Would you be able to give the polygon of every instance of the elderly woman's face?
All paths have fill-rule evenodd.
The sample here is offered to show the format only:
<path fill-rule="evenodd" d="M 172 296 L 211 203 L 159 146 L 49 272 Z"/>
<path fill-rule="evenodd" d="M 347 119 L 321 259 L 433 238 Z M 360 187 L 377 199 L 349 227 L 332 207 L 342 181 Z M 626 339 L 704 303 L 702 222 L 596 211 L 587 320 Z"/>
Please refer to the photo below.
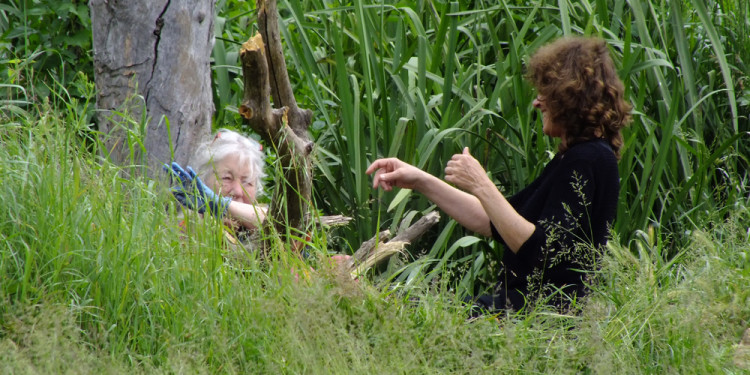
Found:
<path fill-rule="evenodd" d="M 255 202 L 256 190 L 256 179 L 254 174 L 252 174 L 249 163 L 240 163 L 240 159 L 238 155 L 230 155 L 214 163 L 215 173 L 215 178 L 209 178 L 207 182 L 212 189 L 223 196 L 231 197 L 235 201 L 250 204 Z"/>
<path fill-rule="evenodd" d="M 539 95 L 533 100 L 533 106 L 538 109 L 539 109 L 542 115 L 543 129 L 543 133 L 551 137 L 562 137 L 564 132 L 563 127 L 558 124 L 552 122 L 550 118 L 547 113 L 547 109 L 544 97 Z"/>

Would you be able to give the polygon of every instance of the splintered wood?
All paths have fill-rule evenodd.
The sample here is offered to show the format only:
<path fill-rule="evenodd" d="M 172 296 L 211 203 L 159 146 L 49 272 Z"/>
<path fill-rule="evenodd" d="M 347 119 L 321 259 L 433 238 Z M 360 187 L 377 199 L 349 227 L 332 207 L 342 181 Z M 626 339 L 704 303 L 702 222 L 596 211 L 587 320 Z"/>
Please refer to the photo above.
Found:
<path fill-rule="evenodd" d="M 254 34 L 256 35 L 249 39 L 244 43 L 242 45 L 240 52 L 241 54 L 246 51 L 259 51 L 263 54 L 264 45 L 262 37 L 259 33 Z"/>

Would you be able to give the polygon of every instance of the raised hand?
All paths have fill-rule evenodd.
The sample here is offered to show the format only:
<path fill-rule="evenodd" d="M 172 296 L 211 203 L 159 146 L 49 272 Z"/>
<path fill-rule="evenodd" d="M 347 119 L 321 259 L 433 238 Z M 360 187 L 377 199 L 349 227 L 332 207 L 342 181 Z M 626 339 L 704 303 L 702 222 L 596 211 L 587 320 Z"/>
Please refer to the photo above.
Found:
<path fill-rule="evenodd" d="M 203 182 L 196 174 L 190 166 L 187 167 L 188 171 L 185 171 L 178 163 L 174 162 L 170 165 L 165 164 L 163 167 L 172 177 L 177 179 L 179 183 L 171 189 L 173 195 L 182 206 L 203 213 L 207 211 L 213 216 L 220 217 L 224 215 L 231 201 L 230 197 L 222 197 L 215 193 L 207 186 Z"/>
<path fill-rule="evenodd" d="M 455 154 L 447 164 L 445 170 L 445 180 L 454 185 L 460 189 L 473 194 L 477 194 L 475 190 L 487 186 L 494 186 L 489 179 L 484 169 L 480 164 L 469 152 L 469 148 L 466 146 L 461 154 Z"/>

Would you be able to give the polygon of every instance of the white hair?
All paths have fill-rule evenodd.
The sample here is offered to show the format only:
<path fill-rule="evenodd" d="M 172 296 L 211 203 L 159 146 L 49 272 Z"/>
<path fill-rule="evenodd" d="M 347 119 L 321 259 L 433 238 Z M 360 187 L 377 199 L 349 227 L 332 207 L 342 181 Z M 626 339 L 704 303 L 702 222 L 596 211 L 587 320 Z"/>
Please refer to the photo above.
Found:
<path fill-rule="evenodd" d="M 262 147 L 256 140 L 244 136 L 234 131 L 226 129 L 220 129 L 210 140 L 201 144 L 193 155 L 190 160 L 190 165 L 194 166 L 197 174 L 202 180 L 207 181 L 209 177 L 213 177 L 214 169 L 214 164 L 219 162 L 229 155 L 238 155 L 238 163 L 247 163 L 251 174 L 250 178 L 255 180 L 256 192 L 256 196 L 261 196 L 263 193 L 262 178 L 266 175 L 264 172 L 264 156 L 262 151 Z"/>

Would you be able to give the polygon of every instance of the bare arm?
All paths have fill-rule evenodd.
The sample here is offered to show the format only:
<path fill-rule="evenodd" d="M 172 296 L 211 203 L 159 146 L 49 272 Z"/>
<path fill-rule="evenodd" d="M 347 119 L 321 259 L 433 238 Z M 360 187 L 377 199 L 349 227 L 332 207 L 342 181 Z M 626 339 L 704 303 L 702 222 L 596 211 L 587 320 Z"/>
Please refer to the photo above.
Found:
<path fill-rule="evenodd" d="M 531 236 L 534 232 L 536 228 L 534 224 L 528 221 L 518 213 L 494 185 L 488 186 L 478 187 L 474 190 L 486 213 L 490 221 L 494 224 L 500 235 L 511 250 L 516 254 L 521 247 Z"/>
<path fill-rule="evenodd" d="M 474 196 L 481 205 L 486 215 L 494 225 L 505 242 L 514 253 L 518 252 L 522 245 L 529 239 L 536 229 L 535 225 L 524 218 L 517 212 L 492 182 L 476 159 L 471 156 L 467 146 L 461 154 L 455 154 L 446 167 L 446 180 Z"/>
<path fill-rule="evenodd" d="M 231 201 L 227 208 L 227 214 L 239 222 L 239 224 L 249 229 L 259 228 L 262 222 L 265 220 L 267 212 L 267 208 L 257 205 L 243 203 L 235 201 Z"/>
<path fill-rule="evenodd" d="M 398 159 L 389 158 L 376 160 L 367 170 L 367 174 L 375 173 L 373 181 L 374 189 L 379 186 L 388 192 L 394 187 L 413 189 L 423 194 L 447 214 L 468 229 L 489 237 L 491 233 L 489 225 L 489 219 L 479 200 L 474 196 L 458 189 L 448 184 L 444 181 Z"/>
<path fill-rule="evenodd" d="M 489 224 L 489 218 L 480 200 L 476 197 L 452 186 L 434 176 L 428 174 L 429 180 L 417 189 L 442 210 L 464 227 L 485 236 L 492 236 Z"/>

